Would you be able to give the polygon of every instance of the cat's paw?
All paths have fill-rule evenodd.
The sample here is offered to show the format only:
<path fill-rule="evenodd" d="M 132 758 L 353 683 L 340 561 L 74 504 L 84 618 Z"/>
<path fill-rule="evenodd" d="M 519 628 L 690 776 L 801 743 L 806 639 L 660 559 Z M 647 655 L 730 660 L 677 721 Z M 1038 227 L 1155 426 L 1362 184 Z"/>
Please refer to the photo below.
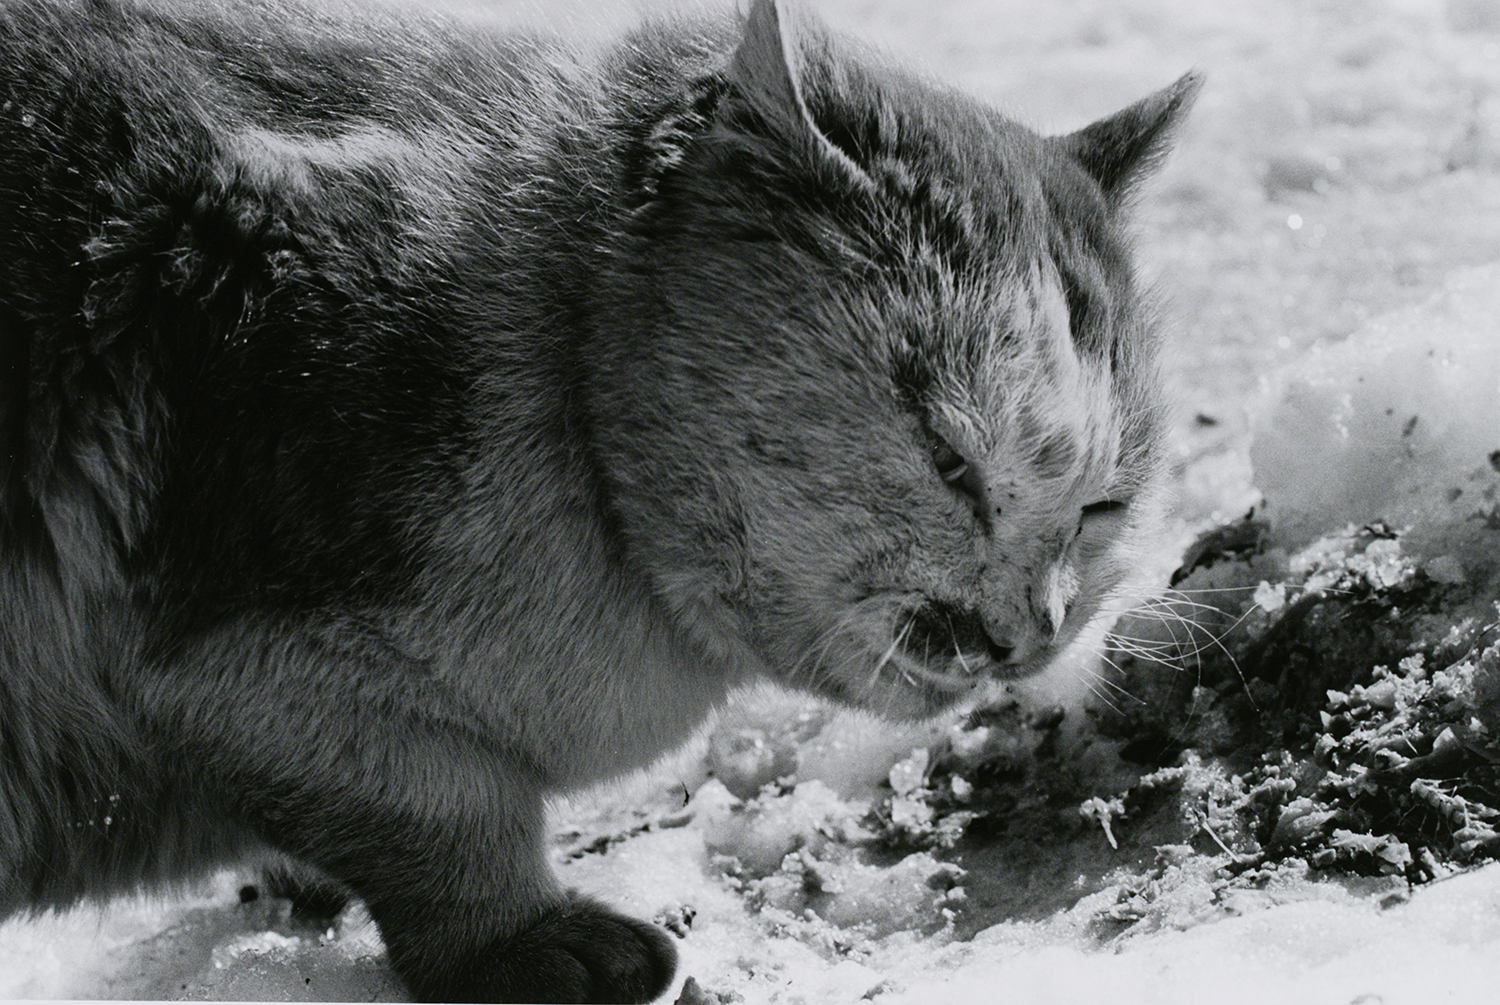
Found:
<path fill-rule="evenodd" d="M 591 1002 L 650 1002 L 662 994 L 672 981 L 678 954 L 668 934 L 658 927 L 614 911 L 587 898 L 570 893 L 569 899 L 524 931 L 488 946 L 463 963 L 412 988 L 421 1000 L 575 1003 Z"/>

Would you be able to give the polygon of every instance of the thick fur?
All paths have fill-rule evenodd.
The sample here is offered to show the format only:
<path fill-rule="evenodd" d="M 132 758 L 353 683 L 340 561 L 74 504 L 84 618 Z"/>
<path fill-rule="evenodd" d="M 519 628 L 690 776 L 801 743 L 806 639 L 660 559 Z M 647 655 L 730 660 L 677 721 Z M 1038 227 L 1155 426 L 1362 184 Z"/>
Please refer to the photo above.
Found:
<path fill-rule="evenodd" d="M 686 736 L 731 688 L 764 675 L 890 715 L 930 715 L 992 679 L 1040 670 L 1094 612 L 1152 513 L 1163 466 L 1154 338 L 1132 280 L 1119 212 L 1191 100 L 1194 77 L 1072 136 L 1046 140 L 962 97 L 895 70 L 764 0 L 740 17 L 650 25 L 592 58 L 550 40 L 396 11 L 134 0 L 0 0 L 0 915 L 170 879 L 269 846 L 316 866 L 366 900 L 403 978 L 425 999 L 648 1000 L 667 987 L 676 955 L 664 933 L 559 889 L 544 862 L 540 832 L 545 795 L 644 764 Z"/>

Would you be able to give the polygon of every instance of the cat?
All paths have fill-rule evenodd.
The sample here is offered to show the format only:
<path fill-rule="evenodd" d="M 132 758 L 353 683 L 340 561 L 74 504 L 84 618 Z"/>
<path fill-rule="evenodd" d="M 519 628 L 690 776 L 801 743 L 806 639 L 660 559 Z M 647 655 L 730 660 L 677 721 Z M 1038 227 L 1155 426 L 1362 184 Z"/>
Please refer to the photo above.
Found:
<path fill-rule="evenodd" d="M 663 930 L 560 887 L 544 860 L 543 807 L 547 796 L 645 765 L 687 737 L 736 687 L 765 678 L 892 717 L 926 717 L 1052 661 L 1118 583 L 1161 507 L 1165 412 L 1150 305 L 1133 278 L 1124 218 L 1133 193 L 1160 161 L 1201 83 L 1196 73 L 1080 131 L 1047 139 L 955 92 L 891 66 L 779 0 L 752 0 L 748 12 L 654 20 L 597 51 L 412 10 L 304 5 L 302 0 L 0 0 L 0 915 L 67 905 L 269 851 L 309 864 L 363 898 L 410 993 L 434 1000 L 648 1001 L 669 987 L 677 953 Z"/>

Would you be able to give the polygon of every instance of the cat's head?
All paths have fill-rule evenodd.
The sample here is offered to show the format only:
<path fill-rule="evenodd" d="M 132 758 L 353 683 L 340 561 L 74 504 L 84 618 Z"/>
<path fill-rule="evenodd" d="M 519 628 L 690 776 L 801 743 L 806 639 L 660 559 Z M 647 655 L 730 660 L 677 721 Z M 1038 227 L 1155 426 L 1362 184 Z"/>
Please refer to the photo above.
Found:
<path fill-rule="evenodd" d="M 774 0 L 755 0 L 729 57 L 662 105 L 656 126 L 640 131 L 631 165 L 637 230 L 618 289 L 630 315 L 605 331 L 601 357 L 607 389 L 596 404 L 604 461 L 633 556 L 649 570 L 660 593 L 710 644 L 748 651 L 785 682 L 885 714 L 926 715 L 965 697 L 983 682 L 1037 672 L 1069 643 L 1129 571 L 1135 547 L 1157 517 L 1164 474 L 1164 413 L 1150 313 L 1135 285 L 1120 213 L 1134 185 L 1158 162 L 1200 83 L 1192 75 L 1113 116 L 1068 136 L 1043 138 L 976 102 L 885 66 L 812 28 L 790 31 Z"/>

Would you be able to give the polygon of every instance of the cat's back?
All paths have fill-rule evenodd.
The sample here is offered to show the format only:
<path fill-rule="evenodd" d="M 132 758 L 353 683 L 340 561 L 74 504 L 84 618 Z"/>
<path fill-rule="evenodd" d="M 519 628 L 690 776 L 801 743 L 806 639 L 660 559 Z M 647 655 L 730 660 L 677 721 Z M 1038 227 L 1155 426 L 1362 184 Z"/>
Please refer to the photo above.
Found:
<path fill-rule="evenodd" d="M 549 36 L 481 18 L 463 20 L 417 6 L 328 0 L 232 0 L 198 3 L 181 0 L 0 0 L 0 49 L 7 57 L 0 75 L 10 91 L 42 98 L 45 88 L 62 84 L 75 98 L 102 80 L 127 87 L 126 98 L 154 87 L 192 103 L 177 110 L 186 114 L 218 106 L 273 123 L 315 129 L 355 116 L 413 119 L 472 106 L 486 94 L 493 100 L 489 112 L 527 92 L 526 85 L 566 58 L 567 47 Z"/>
<path fill-rule="evenodd" d="M 253 172 L 253 161 L 302 161 L 332 176 L 405 141 L 436 161 L 444 150 L 524 148 L 543 123 L 564 115 L 582 76 L 565 46 L 554 40 L 484 22 L 459 23 L 429 12 L 377 3 L 367 6 L 254 0 L 222 4 L 189 4 L 176 0 L 2 0 L 0 12 L 0 128 L 14 190 L 67 185 L 49 169 L 48 157 L 69 159 L 70 176 L 148 169 L 183 172 L 194 162 L 246 161 L 241 170 Z"/>
<path fill-rule="evenodd" d="M 578 179 L 559 182 L 557 135 L 598 114 L 589 70 L 553 39 L 391 7 L 254 1 L 220 5 L 163 0 L 0 0 L 0 298 L 0 441 L 0 518 L 16 540 L 37 542 L 37 555 L 58 554 L 82 581 L 109 580 L 122 554 L 170 575 L 183 595 L 222 594 L 227 605 L 270 584 L 306 603 L 355 580 L 380 593 L 436 519 L 426 498 L 454 490 L 469 424 L 474 319 L 462 307 L 494 292 L 470 288 L 476 277 L 556 266 L 506 234 L 537 234 L 539 218 L 577 218 Z M 550 307 L 519 281 L 504 309 L 513 330 L 532 333 Z M 598 175 L 598 150 L 571 150 L 569 171 Z"/>
<path fill-rule="evenodd" d="M 541 260 L 601 242 L 586 226 L 610 228 L 630 169 L 616 155 L 664 104 L 678 98 L 683 78 L 722 60 L 731 22 L 655 25 L 614 48 L 522 28 L 496 19 L 351 0 L 0 0 L 0 252 L 11 266 L 0 280 L 0 307 L 53 305 L 77 313 L 112 250 L 142 247 L 174 229 L 202 237 L 201 209 L 223 209 L 245 233 L 213 236 L 210 256 L 222 260 L 279 227 L 332 270 L 352 270 L 334 284 L 363 281 L 376 268 L 399 282 L 407 274 L 557 272 L 568 264 Z"/>

